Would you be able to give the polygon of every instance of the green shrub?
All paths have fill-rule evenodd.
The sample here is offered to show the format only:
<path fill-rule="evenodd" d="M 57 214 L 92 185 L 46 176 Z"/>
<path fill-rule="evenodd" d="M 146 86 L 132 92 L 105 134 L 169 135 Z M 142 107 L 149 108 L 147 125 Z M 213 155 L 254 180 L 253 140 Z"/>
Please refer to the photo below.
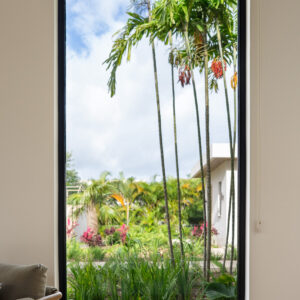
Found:
<path fill-rule="evenodd" d="M 87 249 L 87 256 L 89 260 L 94 261 L 102 261 L 104 259 L 105 255 L 105 254 L 102 248 L 97 246 L 95 247 L 91 247 Z"/>
<path fill-rule="evenodd" d="M 109 245 L 113 245 L 121 242 L 120 233 L 117 231 L 116 231 L 112 234 L 107 236 L 106 239 L 106 244 Z"/>
<path fill-rule="evenodd" d="M 101 269 L 101 268 L 94 267 L 91 262 L 83 266 L 78 265 L 80 264 L 71 265 L 69 270 L 68 279 L 68 299 L 76 300 L 80 300 L 87 299 L 91 300 L 93 299 L 102 300 L 106 299 L 107 295 L 107 290 L 105 277 Z"/>
<path fill-rule="evenodd" d="M 78 242 L 74 239 L 72 239 L 67 241 L 67 259 L 70 260 L 79 261 L 83 259 L 84 259 L 84 251 L 81 247 L 79 242 Z"/>
<path fill-rule="evenodd" d="M 91 262 L 84 265 L 74 264 L 70 266 L 68 277 L 68 299 L 78 300 L 87 299 L 141 300 L 162 299 L 168 300 L 179 299 L 183 300 L 194 299 L 192 295 L 196 286 L 195 284 L 200 275 L 192 268 L 190 264 L 181 262 L 179 257 L 176 255 L 176 266 L 174 267 L 171 261 L 154 253 L 150 255 L 149 259 L 141 258 L 138 252 L 132 253 L 123 251 L 109 260 L 103 267 L 97 267 Z"/>
<path fill-rule="evenodd" d="M 185 209 L 185 213 L 187 220 L 190 225 L 198 225 L 202 223 L 203 223 L 203 212 L 202 203 L 201 203 L 198 201 L 190 205 Z"/>
<path fill-rule="evenodd" d="M 233 300 L 237 299 L 236 290 L 236 278 L 226 273 L 225 273 L 216 278 L 213 278 L 211 282 L 206 285 L 205 292 L 207 299 L 212 300 L 221 300 L 228 299 Z"/>

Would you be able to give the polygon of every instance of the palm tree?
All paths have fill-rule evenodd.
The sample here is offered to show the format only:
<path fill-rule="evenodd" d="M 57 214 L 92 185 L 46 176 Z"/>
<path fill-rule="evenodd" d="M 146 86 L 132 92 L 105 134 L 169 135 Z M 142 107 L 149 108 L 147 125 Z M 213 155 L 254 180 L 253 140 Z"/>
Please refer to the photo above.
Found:
<path fill-rule="evenodd" d="M 87 225 L 94 233 L 98 233 L 99 222 L 98 220 L 99 214 L 99 210 L 105 202 L 107 198 L 110 193 L 111 188 L 107 179 L 109 172 L 103 172 L 98 180 L 92 180 L 92 182 L 86 189 L 83 193 L 83 204 L 82 209 L 86 209 L 87 215 Z"/>
<path fill-rule="evenodd" d="M 195 107 L 196 116 L 197 124 L 197 131 L 198 143 L 200 162 L 201 173 L 202 189 L 202 193 L 204 213 L 204 221 L 206 222 L 205 206 L 206 200 L 203 166 L 203 161 L 202 146 L 201 135 L 200 120 L 198 103 L 196 87 L 193 69 L 193 59 L 190 47 L 189 36 L 189 27 L 191 19 L 191 13 L 193 8 L 194 2 L 193 0 L 186 0 L 182 1 L 174 0 L 161 0 L 163 1 L 157 2 L 155 11 L 156 15 L 155 19 L 159 20 L 159 30 L 167 32 L 171 31 L 177 34 L 180 34 L 184 40 L 188 62 L 189 67 L 191 74 Z M 207 259 L 206 234 L 206 226 L 205 228 L 204 241 L 205 245 L 204 250 L 204 273 L 206 273 L 206 268 L 209 264 Z M 196 26 L 196 23 L 191 25 Z"/>
<path fill-rule="evenodd" d="M 236 35 L 232 31 L 232 27 L 235 28 L 236 24 L 232 18 L 232 12 L 229 8 L 234 9 L 236 5 L 234 1 L 230 0 L 226 2 L 220 0 L 216 5 L 215 14 L 215 21 L 219 51 L 222 68 L 224 88 L 225 93 L 226 107 L 227 118 L 229 138 L 230 147 L 231 165 L 231 180 L 229 197 L 228 220 L 227 229 L 225 250 L 223 263 L 223 267 L 225 270 L 225 263 L 227 255 L 228 243 L 230 220 L 230 213 L 232 210 L 232 217 L 231 221 L 232 229 L 231 254 L 230 265 L 230 273 L 232 273 L 233 269 L 234 248 L 235 238 L 235 186 L 234 169 L 235 155 L 236 133 L 236 92 L 234 87 L 234 119 L 233 134 L 232 132 L 232 128 L 229 104 L 228 90 L 227 86 L 226 77 L 226 72 L 224 56 L 224 45 L 232 49 L 230 41 L 226 40 L 226 36 L 233 41 L 233 51 L 234 73 L 236 72 Z M 222 25 L 222 33 L 221 35 L 220 24 Z M 222 34 L 225 39 L 225 44 L 222 38 Z"/>
<path fill-rule="evenodd" d="M 178 220 L 179 238 L 180 242 L 181 258 L 184 259 L 183 235 L 182 232 L 182 223 L 181 202 L 181 191 L 180 184 L 179 163 L 178 155 L 177 136 L 176 114 L 175 89 L 174 76 L 174 57 L 173 53 L 172 34 L 173 33 L 169 32 L 169 37 L 171 49 L 170 56 L 171 71 L 172 87 L 172 97 L 173 119 L 174 141 L 175 155 L 176 171 L 177 187 L 178 209 Z"/>
<path fill-rule="evenodd" d="M 161 122 L 160 103 L 158 85 L 157 67 L 156 62 L 156 55 L 154 42 L 152 39 L 151 43 L 154 72 L 155 86 L 156 97 L 157 111 L 158 119 L 159 137 L 160 149 L 161 159 L 161 163 L 163 179 L 164 194 L 165 204 L 165 210 L 168 229 L 169 244 L 170 250 L 170 254 L 173 264 L 175 264 L 173 249 L 171 231 L 170 223 L 169 210 L 168 197 L 166 181 L 165 165 L 164 160 L 164 153 L 163 149 L 162 132 Z M 151 5 L 150 0 L 147 0 L 147 5 L 149 17 L 149 21 L 151 21 Z"/>
<path fill-rule="evenodd" d="M 146 5 L 148 12 L 148 17 L 145 18 L 135 13 L 129 13 L 130 18 L 128 20 L 126 25 L 120 35 L 115 41 L 111 52 L 107 60 L 104 62 L 108 64 L 108 69 L 112 68 L 110 78 L 108 83 L 112 97 L 115 93 L 116 75 L 116 69 L 120 66 L 123 56 L 127 49 L 127 58 L 129 61 L 132 46 L 136 45 L 141 40 L 144 35 L 149 34 L 149 31 L 146 31 L 148 25 L 151 24 L 152 19 L 151 12 L 151 5 L 150 0 L 145 1 L 134 1 L 136 5 L 138 4 L 143 6 Z M 152 51 L 152 56 L 154 72 L 155 89 L 157 110 L 158 126 L 159 139 L 161 163 L 163 184 L 164 189 L 165 211 L 166 218 L 168 229 L 169 249 L 172 262 L 175 264 L 173 249 L 171 230 L 170 223 L 168 201 L 168 195 L 166 182 L 166 178 L 162 132 L 159 91 L 158 82 L 156 58 L 156 54 L 154 42 L 154 33 L 150 34 L 150 40 Z"/>
<path fill-rule="evenodd" d="M 212 226 L 212 196 L 211 177 L 210 154 L 210 117 L 209 94 L 209 72 L 208 63 L 209 59 L 208 48 L 208 34 L 210 22 L 209 15 L 210 7 L 211 5 L 209 0 L 204 0 L 196 1 L 190 0 L 189 3 L 190 7 L 187 11 L 189 12 L 190 16 L 186 16 L 186 20 L 192 19 L 194 17 L 196 21 L 201 22 L 201 23 L 196 25 L 193 33 L 197 32 L 201 33 L 203 45 L 204 69 L 205 91 L 205 125 L 206 147 L 206 192 L 207 190 L 206 199 L 206 207 L 204 208 L 206 211 L 207 229 L 207 256 L 205 270 L 205 274 L 208 282 L 210 278 L 211 244 L 212 238 L 211 232 Z M 190 52 L 190 48 L 188 44 L 188 21 L 185 22 L 184 31 L 185 39 L 188 52 Z M 192 11 L 192 7 L 193 3 L 195 9 L 194 16 L 191 15 Z M 204 229 L 206 232 L 206 221 L 205 223 Z M 191 53 L 187 55 L 191 57 Z M 192 75 L 192 81 L 193 79 L 193 73 Z"/>
<path fill-rule="evenodd" d="M 129 226 L 130 218 L 130 209 L 134 201 L 138 195 L 139 193 L 139 188 L 138 184 L 133 177 L 132 177 L 125 179 L 123 175 L 124 174 L 120 174 L 120 178 L 112 181 L 113 191 L 113 192 L 110 196 L 115 199 L 118 203 L 120 203 L 125 210 L 126 212 L 126 225 Z"/>

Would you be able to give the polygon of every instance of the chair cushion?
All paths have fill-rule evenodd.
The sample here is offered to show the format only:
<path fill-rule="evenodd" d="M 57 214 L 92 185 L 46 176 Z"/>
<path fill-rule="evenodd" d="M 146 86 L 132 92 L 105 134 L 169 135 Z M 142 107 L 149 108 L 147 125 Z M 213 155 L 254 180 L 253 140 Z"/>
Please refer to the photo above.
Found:
<path fill-rule="evenodd" d="M 2 283 L 2 287 L 0 291 L 0 300 L 13 300 L 21 298 L 30 298 L 37 299 L 45 296 L 46 281 L 47 275 L 47 267 L 40 264 L 34 265 L 20 265 L 0 264 L 0 282 Z"/>

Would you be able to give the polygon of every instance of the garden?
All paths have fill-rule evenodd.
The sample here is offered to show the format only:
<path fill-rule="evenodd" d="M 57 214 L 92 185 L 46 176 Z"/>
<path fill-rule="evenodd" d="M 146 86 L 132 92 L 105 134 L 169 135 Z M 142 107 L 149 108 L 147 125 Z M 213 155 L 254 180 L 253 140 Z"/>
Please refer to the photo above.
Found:
<path fill-rule="evenodd" d="M 80 186 L 77 192 L 72 191 L 67 198 L 67 204 L 71 211 L 67 220 L 68 299 L 237 299 L 236 269 L 234 265 L 237 258 L 236 249 L 230 245 L 235 245 L 235 210 L 236 202 L 234 176 L 234 157 L 236 141 L 237 71 L 237 3 L 233 0 L 157 0 L 152 3 L 148 0 L 133 1 L 128 11 L 126 25 L 115 34 L 111 51 L 104 63 L 110 76 L 108 83 L 110 95 L 115 96 L 117 85 L 117 70 L 124 60 L 130 61 L 132 52 L 143 39 L 148 39 L 154 67 L 154 77 L 155 101 L 157 109 L 157 123 L 161 164 L 161 176 L 155 176 L 147 181 L 125 176 L 122 172 L 115 178 L 108 172 L 103 172 L 99 178 L 86 182 L 80 181 L 75 171 L 67 168 L 67 186 Z M 231 164 L 231 177 L 228 216 L 226 227 L 226 245 L 222 254 L 215 252 L 215 237 L 219 234 L 212 224 L 212 193 L 210 155 L 210 116 L 209 97 L 210 93 L 219 93 L 219 81 L 223 82 L 227 122 Z M 176 100 L 174 89 L 176 82 L 184 88 L 191 85 L 195 107 L 198 149 L 201 174 L 200 178 L 180 178 L 180 163 L 177 145 Z M 160 99 L 155 47 L 158 42 L 164 44 L 169 53 L 170 75 L 172 82 L 172 102 L 176 177 L 167 177 L 165 168 Z M 205 92 L 204 102 L 205 106 L 205 143 L 202 139 L 195 72 L 200 72 Z M 234 116 L 231 115 L 226 77 L 229 67 L 233 72 L 230 85 L 234 100 Z M 85 216 L 86 228 L 78 235 L 81 216 Z M 204 172 L 204 152 L 205 154 L 206 172 Z M 178 72 L 178 83 L 174 72 Z"/>

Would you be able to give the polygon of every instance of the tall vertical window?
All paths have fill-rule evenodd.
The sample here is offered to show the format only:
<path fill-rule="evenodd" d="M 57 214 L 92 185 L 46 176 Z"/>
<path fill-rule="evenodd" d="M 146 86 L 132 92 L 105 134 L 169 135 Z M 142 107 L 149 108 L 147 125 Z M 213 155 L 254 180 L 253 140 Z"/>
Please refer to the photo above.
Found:
<path fill-rule="evenodd" d="M 65 8 L 60 4 L 64 16 L 66 41 L 65 72 L 66 91 L 65 106 L 61 106 L 61 114 L 65 116 L 66 127 L 62 121 L 60 127 L 66 134 L 66 169 L 60 169 L 66 181 L 60 191 L 63 208 L 59 230 L 65 230 L 65 238 L 61 233 L 61 258 L 66 252 L 66 261 L 62 260 L 62 284 L 66 285 L 68 299 L 212 299 L 218 293 L 220 298 L 243 299 L 244 275 L 244 241 L 245 139 L 244 104 L 240 101 L 244 96 L 245 49 L 244 40 L 244 1 L 237 3 L 233 0 L 140 0 L 94 1 L 67 0 Z"/>

